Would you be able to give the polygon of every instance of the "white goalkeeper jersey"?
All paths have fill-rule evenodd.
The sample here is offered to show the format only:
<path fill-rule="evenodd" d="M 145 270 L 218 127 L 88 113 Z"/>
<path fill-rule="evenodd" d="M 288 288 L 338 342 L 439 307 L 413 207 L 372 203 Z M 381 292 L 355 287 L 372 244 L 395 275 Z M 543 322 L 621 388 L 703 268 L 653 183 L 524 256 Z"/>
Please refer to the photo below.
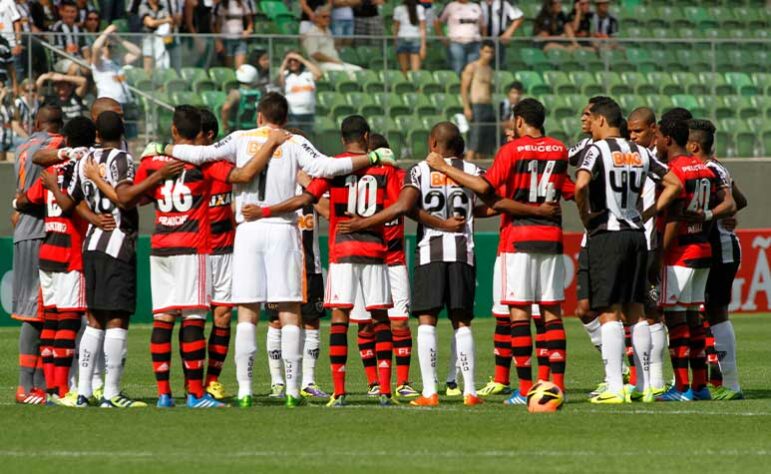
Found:
<path fill-rule="evenodd" d="M 351 173 L 353 167 L 351 158 L 330 158 L 319 152 L 308 140 L 301 136 L 294 135 L 277 149 L 265 169 L 250 182 L 245 184 L 234 184 L 235 210 L 236 221 L 241 224 L 244 220 L 241 210 L 245 204 L 253 204 L 261 207 L 275 205 L 295 196 L 297 187 L 297 172 L 301 169 L 313 177 L 329 178 Z M 267 140 L 270 128 L 264 126 L 256 129 L 234 132 L 218 142 L 207 146 L 185 145 L 175 145 L 173 149 L 175 158 L 197 165 L 212 161 L 227 160 L 242 168 L 253 157 Z M 274 216 L 260 220 L 267 223 L 295 223 L 298 215 L 294 212 Z"/>

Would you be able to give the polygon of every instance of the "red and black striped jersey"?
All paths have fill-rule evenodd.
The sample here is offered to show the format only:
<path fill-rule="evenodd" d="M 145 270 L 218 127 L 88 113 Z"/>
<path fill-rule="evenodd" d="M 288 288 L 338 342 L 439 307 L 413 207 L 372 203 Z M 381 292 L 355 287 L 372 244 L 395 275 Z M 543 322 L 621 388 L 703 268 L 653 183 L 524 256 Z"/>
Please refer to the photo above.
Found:
<path fill-rule="evenodd" d="M 53 272 L 83 271 L 82 255 L 82 247 L 83 237 L 87 228 L 87 223 L 74 211 L 66 215 L 59 206 L 52 192 L 44 188 L 39 178 L 27 191 L 26 196 L 31 203 L 44 205 L 44 222 L 46 235 L 41 245 L 39 255 L 39 265 L 41 270 Z M 74 170 L 74 163 L 68 162 L 48 167 L 46 172 L 57 175 L 60 189 L 66 192 L 68 182 Z"/>
<path fill-rule="evenodd" d="M 387 251 L 385 227 L 371 228 L 349 234 L 337 234 L 336 229 L 338 221 L 349 219 L 345 214 L 353 214 L 363 217 L 369 217 L 384 209 L 386 201 L 394 202 L 398 199 L 401 183 L 396 168 L 389 166 L 374 166 L 350 174 L 329 179 L 315 178 L 305 190 L 317 200 L 328 191 L 330 200 L 329 259 L 330 263 L 361 263 L 382 264 L 386 262 Z M 357 155 L 352 153 L 342 153 L 336 158 L 345 158 Z"/>
<path fill-rule="evenodd" d="M 386 264 L 391 265 L 406 265 L 404 230 L 404 218 L 400 217 L 392 221 L 385 224 L 385 233 L 387 249 Z M 397 175 L 400 182 L 403 182 L 406 176 L 406 172 L 397 167 Z M 397 202 L 387 198 L 385 208 Z"/>
<path fill-rule="evenodd" d="M 678 201 L 684 211 L 705 211 L 714 208 L 717 204 L 717 192 L 721 185 L 721 181 L 709 167 L 697 157 L 681 155 L 668 162 L 669 168 L 682 182 L 683 188 L 674 205 L 678 205 Z M 712 222 L 698 223 L 678 222 L 677 236 L 665 253 L 665 264 L 693 268 L 709 268 L 711 264 L 712 250 L 709 237 Z"/>
<path fill-rule="evenodd" d="M 218 180 L 212 180 L 210 184 L 209 217 L 211 228 L 211 240 L 212 254 L 225 254 L 232 253 L 235 235 L 235 218 L 232 203 L 232 184 Z M 223 165 L 216 165 L 219 167 Z"/>
<path fill-rule="evenodd" d="M 500 149 L 491 167 L 482 177 L 498 192 L 504 191 L 503 197 L 533 206 L 538 206 L 547 201 L 557 201 L 561 198 L 572 198 L 574 186 L 567 173 L 568 167 L 568 153 L 564 143 L 549 137 L 524 137 L 509 142 Z M 502 232 L 500 237 L 499 252 L 517 252 L 559 254 L 563 252 L 563 235 L 561 218 L 521 217 L 503 214 L 501 224 Z"/>
<path fill-rule="evenodd" d="M 160 256 L 195 254 L 207 254 L 211 252 L 211 232 L 209 216 L 210 182 L 214 180 L 225 182 L 234 165 L 223 161 L 219 161 L 199 167 L 189 164 L 185 165 L 183 172 L 174 179 L 166 179 L 148 193 L 155 205 L 155 226 L 151 241 L 151 255 Z M 162 155 L 143 158 L 137 171 L 135 182 L 139 184 L 174 158 Z"/>

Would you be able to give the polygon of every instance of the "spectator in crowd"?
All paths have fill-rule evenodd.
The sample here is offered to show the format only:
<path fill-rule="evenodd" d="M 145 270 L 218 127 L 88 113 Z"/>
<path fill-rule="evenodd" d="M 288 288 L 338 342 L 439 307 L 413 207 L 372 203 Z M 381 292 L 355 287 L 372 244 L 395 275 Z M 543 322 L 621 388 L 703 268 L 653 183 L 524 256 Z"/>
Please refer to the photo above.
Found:
<path fill-rule="evenodd" d="M 590 0 L 576 0 L 574 3 L 573 9 L 568 19 L 570 23 L 573 33 L 576 38 L 586 38 L 591 36 L 591 24 L 594 14 L 591 10 L 591 5 Z M 579 44 L 588 45 L 591 43 L 579 41 Z"/>
<path fill-rule="evenodd" d="M 433 0 L 418 0 L 418 3 L 423 7 L 427 25 L 433 25 L 435 20 L 436 15 L 436 11 L 433 7 Z"/>
<path fill-rule="evenodd" d="M 542 7 L 534 22 L 534 29 L 533 34 L 536 40 L 545 51 L 552 49 L 566 49 L 571 50 L 580 47 L 573 34 L 573 30 L 571 25 L 562 9 L 562 4 L 561 0 L 544 0 Z M 558 42 L 557 39 L 565 39 L 570 40 L 565 42 Z"/>
<path fill-rule="evenodd" d="M 213 33 L 212 4 L 211 0 L 186 0 L 184 12 L 183 32 L 193 35 L 184 39 L 189 45 L 189 51 L 192 51 L 196 67 L 206 67 L 210 66 L 212 54 L 214 50 L 214 45 L 211 38 L 201 38 L 197 34 L 209 34 Z"/>
<path fill-rule="evenodd" d="M 127 139 L 135 138 L 137 131 L 136 121 L 138 118 L 138 111 L 132 99 L 132 95 L 125 82 L 125 77 L 123 67 L 132 63 L 139 59 L 142 54 L 140 48 L 134 44 L 119 37 L 116 33 L 118 28 L 114 25 L 110 25 L 105 30 L 95 41 L 92 47 L 92 75 L 97 91 L 97 98 L 108 97 L 121 104 L 121 108 L 124 112 L 125 128 L 125 134 Z M 121 58 L 117 53 L 118 45 L 125 49 L 125 53 Z"/>
<path fill-rule="evenodd" d="M 296 52 L 289 52 L 285 57 L 278 72 L 277 83 L 287 100 L 289 106 L 288 127 L 298 128 L 310 136 L 312 135 L 315 112 L 315 95 L 316 87 L 315 83 L 322 75 L 322 71 L 314 64 L 306 59 Z"/>
<path fill-rule="evenodd" d="M 301 11 L 301 20 L 299 26 L 299 34 L 303 35 L 312 27 L 315 22 L 315 12 L 317 8 L 327 5 L 331 8 L 333 5 L 333 0 L 299 0 Z"/>
<path fill-rule="evenodd" d="M 239 84 L 239 88 L 230 90 L 221 110 L 221 121 L 223 128 L 226 132 L 232 129 L 230 124 L 234 116 L 236 128 L 242 115 L 247 108 L 252 111 L 256 110 L 256 106 L 260 98 L 266 89 L 264 84 L 262 88 L 257 88 L 261 80 L 260 73 L 256 67 L 250 64 L 244 64 L 236 70 L 236 77 Z"/>
<path fill-rule="evenodd" d="M 29 65 L 30 55 L 29 46 L 34 52 L 32 55 L 32 73 L 30 76 L 40 75 L 48 66 L 45 52 L 37 42 L 31 42 L 29 36 L 23 36 L 21 39 L 21 49 L 20 53 L 14 57 L 16 71 L 19 77 L 26 77 L 28 73 L 27 69 Z M 27 35 L 41 32 L 45 26 L 43 22 L 42 7 L 38 2 L 30 2 L 27 0 L 16 0 L 16 9 L 20 16 L 19 24 L 21 33 Z M 3 6 L 0 10 L 5 11 Z"/>
<path fill-rule="evenodd" d="M 513 122 L 513 109 L 523 97 L 524 87 L 522 83 L 518 81 L 514 81 L 506 87 L 506 96 L 499 104 L 499 119 L 503 135 L 502 144 L 509 140 L 509 136 L 513 136 L 514 125 Z"/>
<path fill-rule="evenodd" d="M 53 26 L 52 31 L 56 33 L 52 40 L 55 47 L 64 51 L 75 58 L 88 62 L 90 59 L 90 52 L 86 39 L 80 26 L 78 26 L 78 6 L 71 0 L 62 0 L 59 4 L 59 12 L 60 20 Z M 84 75 L 88 74 L 88 69 L 79 67 L 78 62 L 66 58 L 58 60 L 54 67 L 56 71 L 69 75 L 83 74 Z"/>
<path fill-rule="evenodd" d="M 499 38 L 496 44 L 497 52 L 497 67 L 500 68 L 505 65 L 505 47 L 510 41 L 517 29 L 521 26 L 524 21 L 524 14 L 521 9 L 504 0 L 487 0 L 481 3 L 482 11 L 482 20 L 485 26 L 484 36 L 491 38 Z"/>
<path fill-rule="evenodd" d="M 2 36 L 0 36 L 0 85 L 11 87 L 11 91 L 15 91 L 18 90 L 18 86 L 17 79 L 12 52 L 12 49 L 7 40 Z"/>
<path fill-rule="evenodd" d="M 98 0 L 100 14 L 103 20 L 110 24 L 119 19 L 124 19 L 127 11 L 131 10 L 132 4 L 143 0 Z"/>
<path fill-rule="evenodd" d="M 78 26 L 85 30 L 86 28 L 86 21 L 89 13 L 94 12 L 98 14 L 98 10 L 92 2 L 92 0 L 74 0 L 78 11 L 77 16 L 76 22 Z"/>
<path fill-rule="evenodd" d="M 448 51 L 451 67 L 456 73 L 460 74 L 465 66 L 479 57 L 479 51 L 481 35 L 484 30 L 484 25 L 482 19 L 482 10 L 479 4 L 473 3 L 468 0 L 456 0 L 447 4 L 435 22 L 434 26 L 436 35 L 442 39 L 443 44 L 448 47 Z M 447 24 L 447 38 L 443 37 L 442 24 Z"/>
<path fill-rule="evenodd" d="M 38 97 L 36 84 L 32 81 L 28 79 L 24 79 L 20 85 L 21 92 L 14 102 L 14 129 L 19 136 L 25 139 L 34 132 L 35 117 L 41 105 Z"/>
<path fill-rule="evenodd" d="M 421 63 L 426 57 L 426 25 L 424 9 L 416 0 L 404 0 L 402 4 L 396 7 L 393 14 L 393 33 L 396 39 L 396 53 L 401 71 L 405 73 L 409 70 L 416 71 L 421 70 Z"/>
<path fill-rule="evenodd" d="M 334 7 L 332 11 L 332 23 L 330 27 L 333 35 L 336 39 L 339 47 L 351 46 L 354 32 L 354 14 L 353 7 L 361 4 L 361 0 L 333 0 Z"/>
<path fill-rule="evenodd" d="M 278 92 L 279 88 L 273 85 L 270 70 L 271 65 L 270 60 L 270 56 L 267 50 L 262 49 L 258 49 L 251 52 L 250 55 L 249 64 L 255 67 L 257 71 L 256 79 L 251 84 L 254 88 L 260 91 L 263 95 L 269 92 Z"/>
<path fill-rule="evenodd" d="M 59 19 L 56 3 L 54 0 L 29 0 L 28 2 L 33 20 L 41 31 L 50 31 Z"/>
<path fill-rule="evenodd" d="M 602 38 L 606 39 L 614 36 L 618 33 L 619 27 L 618 20 L 610 14 L 610 0 L 596 0 L 596 13 L 591 20 L 591 28 L 592 36 L 596 38 Z"/>
<path fill-rule="evenodd" d="M 171 12 L 168 8 L 165 3 L 159 0 L 141 0 L 138 9 L 138 15 L 143 26 L 141 31 L 145 34 L 142 39 L 142 50 L 144 69 L 149 73 L 152 71 L 153 67 L 168 68 L 170 64 L 168 53 L 166 51 L 166 44 L 165 37 L 169 35 L 174 21 Z"/>
<path fill-rule="evenodd" d="M 385 30 L 383 20 L 380 14 L 379 8 L 385 4 L 385 0 L 361 0 L 358 6 L 354 7 L 354 45 L 379 45 L 383 43 L 381 38 L 371 40 L 362 38 L 368 36 L 381 37 L 385 36 Z"/>
<path fill-rule="evenodd" d="M 38 77 L 36 84 L 38 90 L 42 89 L 45 83 L 49 81 L 53 82 L 54 95 L 45 97 L 43 105 L 53 105 L 61 107 L 65 121 L 78 116 L 86 116 L 88 110 L 83 100 L 87 92 L 88 81 L 85 77 L 76 75 L 67 75 L 55 72 L 49 72 Z"/>
<path fill-rule="evenodd" d="M 461 76 L 461 97 L 464 109 L 464 114 L 470 125 L 469 138 L 466 154 L 466 160 L 485 159 L 492 156 L 496 143 L 496 118 L 492 100 L 492 86 L 493 72 L 492 65 L 495 55 L 495 43 L 489 39 L 483 41 L 480 51 L 480 57 L 466 66 Z"/>
<path fill-rule="evenodd" d="M 305 34 L 302 40 L 302 44 L 309 58 L 324 71 L 353 71 L 362 70 L 359 66 L 346 63 L 342 61 L 335 47 L 333 38 L 330 32 L 329 27 L 331 19 L 331 8 L 326 5 L 317 8 L 314 14 L 314 24 Z"/>
<path fill-rule="evenodd" d="M 247 46 L 246 39 L 252 34 L 254 27 L 253 19 L 248 4 L 249 0 L 222 0 L 214 6 L 213 14 L 215 21 L 214 31 L 225 39 L 216 39 L 215 48 L 217 54 L 224 55 L 226 66 L 238 68 L 246 62 Z"/>
<path fill-rule="evenodd" d="M 5 161 L 7 158 L 7 153 L 13 149 L 13 141 L 14 135 L 12 127 L 12 121 L 13 117 L 12 110 L 12 103 L 13 91 L 3 83 L 0 83 L 0 161 Z"/>

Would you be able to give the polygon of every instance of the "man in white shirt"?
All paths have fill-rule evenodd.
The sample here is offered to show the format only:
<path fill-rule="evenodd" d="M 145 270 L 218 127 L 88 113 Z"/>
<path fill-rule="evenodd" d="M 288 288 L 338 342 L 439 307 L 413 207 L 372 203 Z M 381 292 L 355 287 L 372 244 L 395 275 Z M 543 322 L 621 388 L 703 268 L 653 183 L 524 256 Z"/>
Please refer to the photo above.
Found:
<path fill-rule="evenodd" d="M 334 40 L 329 28 L 331 21 L 331 8 L 327 5 L 316 8 L 312 26 L 307 30 L 302 37 L 302 44 L 307 54 L 324 72 L 329 71 L 356 71 L 361 70 L 361 67 L 342 61 L 337 50 L 336 51 Z"/>
<path fill-rule="evenodd" d="M 300 305 L 304 301 L 303 274 L 303 251 L 294 212 L 276 216 L 266 215 L 258 221 L 246 222 L 242 213 L 243 205 L 253 204 L 263 208 L 282 202 L 296 195 L 298 170 L 302 170 L 313 177 L 330 177 L 342 175 L 379 163 L 394 163 L 390 150 L 378 150 L 369 154 L 337 159 L 324 156 L 306 139 L 295 135 L 281 145 L 259 174 L 249 183 L 234 186 L 236 217 L 237 224 L 234 244 L 232 302 L 238 305 L 238 321 L 235 346 L 235 356 L 238 385 L 238 404 L 243 407 L 252 406 L 252 365 L 257 350 L 256 339 L 256 327 L 262 303 L 277 303 L 282 330 L 282 355 L 285 367 L 287 407 L 294 407 L 300 404 L 298 369 L 301 357 L 300 324 Z M 260 128 L 234 132 L 215 144 L 207 146 L 181 145 L 163 147 L 158 144 L 149 144 L 143 155 L 164 154 L 197 165 L 222 159 L 234 162 L 239 166 L 247 162 L 264 145 L 268 143 L 271 132 L 285 126 L 289 107 L 286 99 L 278 93 L 267 93 L 259 103 L 257 122 Z"/>
<path fill-rule="evenodd" d="M 521 9 L 504 0 L 487 0 L 481 3 L 482 11 L 482 17 L 485 28 L 484 36 L 491 38 L 499 38 L 496 42 L 497 56 L 497 67 L 499 68 L 505 65 L 505 47 L 510 41 L 517 29 L 521 26 L 524 21 L 524 14 Z"/>

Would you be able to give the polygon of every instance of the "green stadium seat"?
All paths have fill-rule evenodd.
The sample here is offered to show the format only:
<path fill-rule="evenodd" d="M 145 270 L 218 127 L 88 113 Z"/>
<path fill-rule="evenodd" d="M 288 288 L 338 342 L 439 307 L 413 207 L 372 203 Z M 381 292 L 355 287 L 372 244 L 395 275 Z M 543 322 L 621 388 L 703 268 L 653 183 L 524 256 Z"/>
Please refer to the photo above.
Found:
<path fill-rule="evenodd" d="M 542 77 L 539 73 L 532 71 L 517 71 L 514 75 L 516 79 L 520 81 L 523 85 L 526 93 L 531 95 L 538 96 L 544 94 L 548 94 L 552 92 L 551 87 L 544 83 Z"/>
<path fill-rule="evenodd" d="M 576 116 L 576 109 L 569 99 L 574 96 L 563 95 L 559 95 L 546 95 L 542 97 L 542 100 L 550 118 L 559 121 L 565 118 Z"/>
<path fill-rule="evenodd" d="M 349 92 L 344 95 L 345 101 L 359 113 L 365 117 L 379 113 L 384 113 L 384 108 L 377 104 L 371 94 L 360 92 Z"/>
<path fill-rule="evenodd" d="M 398 159 L 402 156 L 402 150 L 404 142 L 404 134 L 401 132 L 399 127 L 392 118 L 384 116 L 377 116 L 371 118 L 370 122 L 373 130 L 386 136 L 392 150 Z"/>
<path fill-rule="evenodd" d="M 387 90 L 400 94 L 416 91 L 416 85 L 407 79 L 405 75 L 401 71 L 395 70 L 386 70 L 380 72 L 380 77 L 385 85 Z"/>
<path fill-rule="evenodd" d="M 147 73 L 143 68 L 133 67 L 128 67 L 124 69 L 124 73 L 126 80 L 129 85 L 136 85 L 140 81 L 144 80 L 145 81 L 150 80 L 150 77 Z"/>
<path fill-rule="evenodd" d="M 358 91 L 360 90 L 359 83 L 355 78 L 355 76 L 351 73 L 343 71 L 329 71 L 325 73 L 325 79 L 331 84 L 335 91 L 342 93 Z"/>
<path fill-rule="evenodd" d="M 364 92 L 370 93 L 383 92 L 385 91 L 385 86 L 376 71 L 366 69 L 354 72 L 354 76 Z"/>
<path fill-rule="evenodd" d="M 621 74 L 617 72 L 612 71 L 608 72 L 598 72 L 595 76 L 599 84 L 603 84 L 610 95 L 615 96 L 620 94 L 633 93 L 635 92 L 634 87 L 623 80 Z"/>
<path fill-rule="evenodd" d="M 201 93 L 201 98 L 204 106 L 208 107 L 214 110 L 219 110 L 226 100 L 227 94 L 221 91 L 215 90 L 210 91 L 205 91 Z"/>
<path fill-rule="evenodd" d="M 557 68 L 563 70 L 571 70 L 580 68 L 580 63 L 574 59 L 573 54 L 569 51 L 562 49 L 552 49 L 545 52 L 547 58 L 554 68 Z"/>
<path fill-rule="evenodd" d="M 640 101 L 640 96 L 632 94 L 624 94 L 617 97 L 617 100 L 623 111 L 625 116 L 629 114 L 631 111 L 645 103 Z"/>
<path fill-rule="evenodd" d="M 758 108 L 757 103 L 754 96 L 737 96 L 738 115 L 742 120 L 754 119 L 762 117 L 762 109 Z"/>
<path fill-rule="evenodd" d="M 604 65 L 595 52 L 582 49 L 574 51 L 573 55 L 574 59 L 580 64 L 582 69 L 586 71 L 590 71 L 594 72 L 599 71 L 604 69 Z"/>
<path fill-rule="evenodd" d="M 507 70 L 501 70 L 494 73 L 493 84 L 494 82 L 495 91 L 499 93 L 505 92 L 507 86 L 515 81 L 515 77 L 513 73 Z"/>
<path fill-rule="evenodd" d="M 699 79 L 703 84 L 707 84 L 715 89 L 715 93 L 719 95 L 730 95 L 736 93 L 733 86 L 728 83 L 724 75 L 720 73 L 704 72 L 699 73 Z"/>
<path fill-rule="evenodd" d="M 545 71 L 543 74 L 543 80 L 546 85 L 548 85 L 555 94 L 575 94 L 580 92 L 579 87 L 572 83 L 570 79 L 566 73 L 561 71 Z"/>
<path fill-rule="evenodd" d="M 683 16 L 689 19 L 697 25 L 701 25 L 705 21 L 711 20 L 710 16 L 706 9 L 700 6 L 685 6 L 683 9 Z"/>
<path fill-rule="evenodd" d="M 316 94 L 316 106 L 317 108 L 316 115 L 326 115 L 331 113 L 333 106 L 340 104 L 346 104 L 345 96 L 333 91 L 331 92 L 320 92 Z"/>
<path fill-rule="evenodd" d="M 189 91 L 174 91 L 170 93 L 174 105 L 186 104 L 200 107 L 204 105 L 204 103 L 200 95 L 196 93 Z"/>
<path fill-rule="evenodd" d="M 445 88 L 445 92 L 450 93 L 459 93 L 460 89 L 460 81 L 458 75 L 454 71 L 448 70 L 439 70 L 434 72 L 434 78 L 439 84 L 443 84 Z"/>
<path fill-rule="evenodd" d="M 581 90 L 582 94 L 589 96 L 599 95 L 604 93 L 604 89 L 602 85 L 598 84 L 592 73 L 585 71 L 572 71 L 569 75 L 571 81 Z"/>
<path fill-rule="evenodd" d="M 221 67 L 213 67 L 208 69 L 209 77 L 216 83 L 221 84 L 230 81 L 235 81 L 236 79 L 235 73 L 233 69 L 229 68 Z"/>
<path fill-rule="evenodd" d="M 715 134 L 715 140 L 714 147 L 716 156 L 721 158 L 726 157 L 730 157 L 735 156 L 729 152 L 733 147 L 733 138 L 732 134 L 724 130 L 725 129 L 718 128 Z"/>
<path fill-rule="evenodd" d="M 401 95 L 394 93 L 375 93 L 374 95 L 375 103 L 383 107 L 386 112 L 386 116 L 395 117 L 403 115 L 412 115 L 412 111 L 411 107 L 405 104 Z"/>
<path fill-rule="evenodd" d="M 658 94 L 660 95 L 654 95 L 649 97 L 648 100 L 652 108 L 660 115 L 665 112 L 675 107 L 674 106 L 670 97 L 666 95 Z M 646 102 L 641 102 L 644 104 Z"/>
<path fill-rule="evenodd" d="M 345 62 L 350 64 L 361 65 L 361 60 L 358 55 L 356 49 L 352 47 L 344 47 L 339 50 L 340 59 Z"/>
<path fill-rule="evenodd" d="M 294 18 L 294 14 L 290 12 L 286 5 L 281 1 L 260 1 L 260 10 L 273 20 L 282 15 L 288 15 Z"/>
<path fill-rule="evenodd" d="M 404 94 L 404 102 L 409 105 L 417 115 L 436 115 L 438 111 L 433 102 L 429 99 L 429 95 L 422 93 L 408 93 Z"/>
<path fill-rule="evenodd" d="M 428 146 L 429 128 L 414 128 L 408 129 L 407 139 L 410 149 L 410 154 L 413 159 L 423 159 L 429 154 Z"/>
<path fill-rule="evenodd" d="M 762 136 L 761 137 L 763 152 L 765 156 L 771 155 L 771 130 L 767 130 L 762 132 Z"/>
<path fill-rule="evenodd" d="M 444 92 L 444 86 L 438 83 L 431 72 L 426 70 L 422 70 L 418 71 L 412 71 L 408 72 L 408 79 L 416 85 L 417 89 L 425 94 L 429 94 L 439 92 Z"/>
<path fill-rule="evenodd" d="M 195 67 L 184 67 L 180 69 L 180 77 L 185 80 L 191 82 L 191 83 L 201 79 L 209 79 L 209 76 L 204 69 Z"/>
<path fill-rule="evenodd" d="M 632 89 L 631 91 L 617 93 L 621 94 L 627 93 L 628 94 L 634 93 L 639 94 L 658 94 L 658 87 L 650 83 L 646 74 L 642 72 L 623 72 L 621 76 L 622 81 Z"/>
<path fill-rule="evenodd" d="M 631 63 L 638 72 L 650 72 L 657 69 L 657 65 L 652 58 L 648 50 L 644 48 L 627 48 L 626 53 L 627 62 Z"/>
<path fill-rule="evenodd" d="M 457 94 L 443 94 L 439 93 L 431 96 L 431 99 L 438 110 L 441 110 L 445 117 L 450 117 L 457 113 L 463 113 L 463 107 L 460 99 Z"/>
<path fill-rule="evenodd" d="M 694 116 L 702 116 L 705 114 L 698 114 L 694 111 L 700 108 L 699 104 L 697 100 L 694 96 L 686 94 L 677 94 L 672 96 L 672 102 L 675 107 L 682 107 L 691 111 Z"/>
<path fill-rule="evenodd" d="M 609 70 L 619 72 L 634 70 L 634 65 L 626 59 L 626 55 L 623 51 L 615 49 L 611 49 L 609 50 L 603 50 L 600 52 L 599 59 L 602 62 L 604 71 L 606 63 Z"/>
<path fill-rule="evenodd" d="M 552 66 L 549 60 L 540 48 L 522 48 L 520 51 L 520 57 L 525 64 L 531 70 L 542 72 L 549 70 L 553 67 Z"/>
<path fill-rule="evenodd" d="M 442 115 L 437 115 L 433 116 L 429 116 L 419 117 L 422 124 L 424 128 L 430 130 L 436 123 L 447 120 L 449 118 Z"/>
<path fill-rule="evenodd" d="M 740 94 L 746 96 L 752 96 L 761 94 L 758 87 L 753 84 L 751 78 L 746 73 L 740 72 L 730 72 L 725 74 L 726 81 Z"/>
<path fill-rule="evenodd" d="M 165 80 L 163 84 L 163 88 L 166 92 L 171 93 L 177 91 L 188 91 L 190 90 L 188 82 L 182 79 L 176 78 L 170 78 Z"/>
<path fill-rule="evenodd" d="M 581 124 L 580 117 L 576 116 L 572 117 L 568 117 L 560 120 L 561 128 L 563 131 L 569 134 L 576 134 L 580 133 L 581 128 Z"/>
<path fill-rule="evenodd" d="M 736 132 L 733 137 L 735 146 L 735 157 L 745 157 L 743 158 L 758 156 L 761 152 L 761 147 L 762 145 L 758 139 L 758 135 L 746 129 L 740 129 L 740 131 Z"/>

